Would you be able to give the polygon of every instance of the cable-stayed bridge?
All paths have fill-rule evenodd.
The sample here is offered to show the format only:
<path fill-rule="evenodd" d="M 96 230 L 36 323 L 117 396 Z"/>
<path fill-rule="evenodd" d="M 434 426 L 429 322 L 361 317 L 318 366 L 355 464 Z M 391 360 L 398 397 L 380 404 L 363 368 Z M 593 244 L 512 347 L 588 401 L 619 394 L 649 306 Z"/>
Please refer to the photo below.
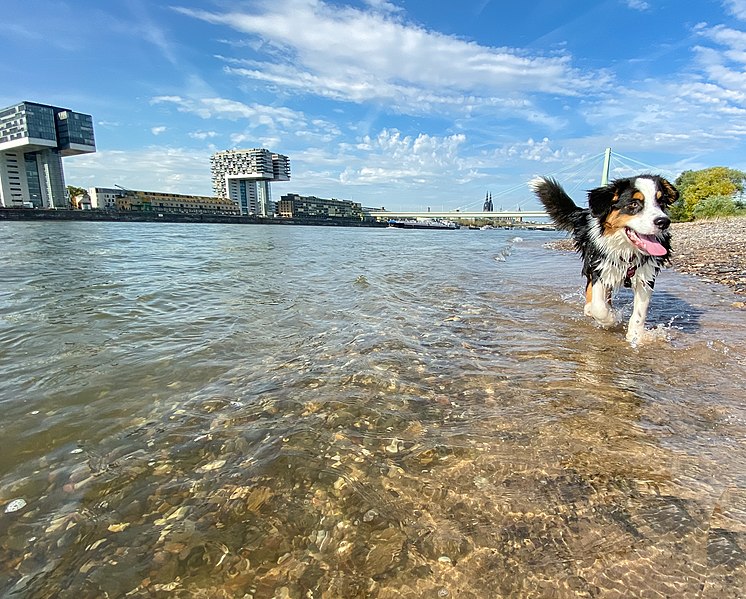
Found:
<path fill-rule="evenodd" d="M 527 205 L 536 205 L 536 200 L 526 181 L 494 194 L 494 200 L 497 205 L 511 203 L 516 209 L 484 211 L 482 199 L 449 210 L 431 211 L 404 211 L 372 210 L 368 213 L 379 220 L 390 219 L 433 219 L 466 220 L 529 221 L 549 219 L 544 210 L 526 209 Z M 607 148 L 604 152 L 582 160 L 550 173 L 540 173 L 560 180 L 570 196 L 579 197 L 581 191 L 596 185 L 597 173 L 601 172 L 600 185 L 607 185 L 611 173 L 616 178 L 635 175 L 644 172 L 653 172 L 669 176 L 673 174 L 635 159 L 618 154 Z M 520 200 L 515 202 L 517 196 Z"/>

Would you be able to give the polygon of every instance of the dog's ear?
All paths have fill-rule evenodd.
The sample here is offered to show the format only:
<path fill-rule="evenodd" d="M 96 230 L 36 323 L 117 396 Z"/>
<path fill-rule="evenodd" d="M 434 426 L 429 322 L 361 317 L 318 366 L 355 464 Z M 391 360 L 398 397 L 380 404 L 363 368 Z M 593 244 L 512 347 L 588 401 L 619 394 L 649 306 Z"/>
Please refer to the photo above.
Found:
<path fill-rule="evenodd" d="M 625 188 L 629 186 L 629 179 L 619 179 L 607 185 L 593 189 L 588 192 L 589 207 L 592 215 L 597 218 L 603 218 L 608 215 L 611 210 L 613 205 L 621 195 Z"/>
<path fill-rule="evenodd" d="M 665 206 L 669 206 L 676 202 L 679 198 L 679 191 L 666 179 L 661 177 L 660 182 L 661 188 L 663 192 L 663 196 L 661 197 L 660 202 Z"/>

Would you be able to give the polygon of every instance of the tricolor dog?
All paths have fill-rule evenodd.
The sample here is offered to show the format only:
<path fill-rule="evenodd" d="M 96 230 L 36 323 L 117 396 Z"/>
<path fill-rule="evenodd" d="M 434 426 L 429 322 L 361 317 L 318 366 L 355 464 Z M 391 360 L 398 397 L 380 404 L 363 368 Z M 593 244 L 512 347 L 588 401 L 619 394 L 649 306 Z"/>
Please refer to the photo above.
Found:
<path fill-rule="evenodd" d="M 667 208 L 679 198 L 679 193 L 671 183 L 660 176 L 643 174 L 635 177 L 618 179 L 610 184 L 588 191 L 588 209 L 577 206 L 555 179 L 544 177 L 534 179 L 530 184 L 557 227 L 571 233 L 577 250 L 583 258 L 583 274 L 587 278 L 585 313 L 606 328 L 618 323 L 619 317 L 611 305 L 612 293 L 623 286 L 631 287 L 634 293 L 633 312 L 628 324 L 626 338 L 634 345 L 642 339 L 649 305 L 656 277 L 661 268 L 670 258 L 671 250 L 669 225 L 671 221 L 666 212 Z"/>

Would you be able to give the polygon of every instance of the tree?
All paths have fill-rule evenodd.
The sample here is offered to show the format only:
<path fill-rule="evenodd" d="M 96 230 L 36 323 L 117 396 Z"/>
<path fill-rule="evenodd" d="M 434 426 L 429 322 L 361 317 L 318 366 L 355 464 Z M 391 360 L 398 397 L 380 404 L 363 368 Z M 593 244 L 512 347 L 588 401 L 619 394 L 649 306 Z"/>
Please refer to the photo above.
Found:
<path fill-rule="evenodd" d="M 74 209 L 79 209 L 79 202 L 81 198 L 87 195 L 87 191 L 83 188 L 68 185 L 67 188 L 68 195 L 71 206 Z"/>
<path fill-rule="evenodd" d="M 711 216 L 721 215 L 712 212 L 718 205 L 729 213 L 731 210 L 730 206 L 736 206 L 737 196 L 743 196 L 746 179 L 746 174 L 742 171 L 725 167 L 711 167 L 711 168 L 694 171 L 685 171 L 676 179 L 675 184 L 680 193 L 680 199 L 672 208 L 671 213 L 673 220 L 691 220 L 706 213 Z M 699 203 L 710 198 L 720 198 L 719 202 L 713 202 L 705 209 L 696 210 Z M 722 198 L 731 199 L 730 203 L 722 201 Z"/>
<path fill-rule="evenodd" d="M 713 196 L 703 199 L 698 202 L 694 208 L 692 214 L 695 219 L 703 219 L 727 216 L 734 216 L 738 214 L 739 210 L 733 198 L 729 196 Z"/>

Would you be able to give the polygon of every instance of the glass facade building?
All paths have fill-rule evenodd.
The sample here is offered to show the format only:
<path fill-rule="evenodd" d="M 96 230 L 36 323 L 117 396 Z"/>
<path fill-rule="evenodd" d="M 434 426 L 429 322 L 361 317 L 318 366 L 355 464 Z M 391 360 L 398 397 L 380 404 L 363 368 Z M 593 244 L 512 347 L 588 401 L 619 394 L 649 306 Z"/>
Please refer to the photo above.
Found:
<path fill-rule="evenodd" d="M 0 110 L 0 207 L 67 208 L 69 204 L 66 193 L 62 157 L 96 152 L 92 116 L 62 108 L 30 102 L 23 102 Z"/>

